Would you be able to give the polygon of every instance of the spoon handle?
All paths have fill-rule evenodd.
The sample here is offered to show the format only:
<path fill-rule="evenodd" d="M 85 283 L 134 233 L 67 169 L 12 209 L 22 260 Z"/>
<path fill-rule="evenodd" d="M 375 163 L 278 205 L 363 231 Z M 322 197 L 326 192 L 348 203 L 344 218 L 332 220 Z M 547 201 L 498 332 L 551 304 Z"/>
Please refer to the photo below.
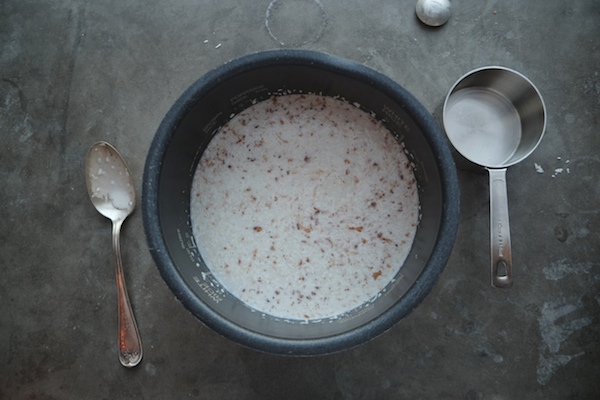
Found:
<path fill-rule="evenodd" d="M 122 365 L 126 367 L 133 367 L 139 364 L 142 358 L 143 353 L 141 339 L 135 318 L 132 310 L 127 291 L 124 277 L 120 246 L 120 230 L 124 220 L 115 220 L 113 224 L 112 234 L 113 246 L 116 264 L 116 276 L 118 295 L 118 316 L 119 338 L 118 342 L 119 350 L 119 359 Z"/>

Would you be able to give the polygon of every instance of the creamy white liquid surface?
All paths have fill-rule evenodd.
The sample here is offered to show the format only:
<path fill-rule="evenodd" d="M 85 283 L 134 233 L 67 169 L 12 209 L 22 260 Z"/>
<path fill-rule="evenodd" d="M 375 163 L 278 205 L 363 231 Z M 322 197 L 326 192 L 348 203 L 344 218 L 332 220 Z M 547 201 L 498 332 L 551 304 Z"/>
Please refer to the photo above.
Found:
<path fill-rule="evenodd" d="M 339 99 L 315 95 L 287 95 L 272 98 L 254 105 L 234 117 L 215 135 L 199 162 L 194 178 L 191 196 L 191 218 L 194 235 L 202 256 L 212 273 L 228 291 L 253 308 L 278 317 L 294 319 L 315 319 L 335 316 L 357 307 L 374 298 L 397 274 L 410 251 L 417 227 L 419 210 L 417 187 L 411 164 L 403 148 L 381 123 L 355 106 Z"/>

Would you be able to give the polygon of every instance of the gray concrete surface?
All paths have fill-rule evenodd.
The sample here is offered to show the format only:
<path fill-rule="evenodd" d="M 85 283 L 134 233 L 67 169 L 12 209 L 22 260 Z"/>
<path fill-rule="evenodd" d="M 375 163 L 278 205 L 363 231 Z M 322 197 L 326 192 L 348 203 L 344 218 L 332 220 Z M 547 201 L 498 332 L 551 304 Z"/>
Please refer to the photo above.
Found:
<path fill-rule="evenodd" d="M 59 0 L 3 0 L 0 4 L 0 194 L 0 398 L 5 399 L 466 399 L 596 399 L 600 391 L 600 22 L 600 2 L 545 0 L 452 0 L 452 19 L 440 29 L 425 28 L 414 16 L 415 1 L 295 0 L 195 0 L 97 1 Z M 548 112 L 547 134 L 534 155 L 508 171 L 515 277 L 515 287 L 503 291 L 489 286 L 487 177 L 460 171 L 462 198 L 461 224 L 453 256 L 429 298 L 406 319 L 378 339 L 346 352 L 315 358 L 287 358 L 258 353 L 229 342 L 199 323 L 182 307 L 163 283 L 147 249 L 139 210 L 125 223 L 122 244 L 128 285 L 146 349 L 143 363 L 131 371 L 119 365 L 116 352 L 116 301 L 109 221 L 98 215 L 87 198 L 83 172 L 84 152 L 96 140 L 106 140 L 118 147 L 129 163 L 139 194 L 145 155 L 164 113 L 186 87 L 209 70 L 233 58 L 260 50 L 291 47 L 317 50 L 352 59 L 384 73 L 413 93 L 431 113 L 438 114 L 448 88 L 466 71 L 493 63 L 516 69 L 528 76 L 543 93 Z M 536 173 L 535 162 L 545 171 Z"/>

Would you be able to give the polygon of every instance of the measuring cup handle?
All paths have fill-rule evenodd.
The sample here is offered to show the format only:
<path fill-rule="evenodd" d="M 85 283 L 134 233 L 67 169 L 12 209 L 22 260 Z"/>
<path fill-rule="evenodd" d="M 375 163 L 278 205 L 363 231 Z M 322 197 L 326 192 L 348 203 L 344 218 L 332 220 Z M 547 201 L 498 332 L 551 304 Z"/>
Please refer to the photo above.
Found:
<path fill-rule="evenodd" d="M 491 243 L 491 283 L 493 287 L 502 288 L 507 288 L 512 286 L 512 259 L 508 204 L 506 178 L 506 168 L 499 169 L 488 169 L 490 181 L 490 221 Z"/>

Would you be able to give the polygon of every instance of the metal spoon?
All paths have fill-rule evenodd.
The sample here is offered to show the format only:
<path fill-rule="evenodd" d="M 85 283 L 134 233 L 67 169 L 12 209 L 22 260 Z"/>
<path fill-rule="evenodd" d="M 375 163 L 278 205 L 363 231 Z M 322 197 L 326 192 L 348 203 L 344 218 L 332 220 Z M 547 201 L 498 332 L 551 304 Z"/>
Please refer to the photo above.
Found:
<path fill-rule="evenodd" d="M 120 247 L 120 230 L 124 221 L 133 211 L 135 207 L 135 189 L 125 162 L 115 148 L 107 142 L 100 141 L 91 146 L 86 156 L 86 182 L 89 196 L 96 209 L 103 215 L 112 221 L 112 241 L 116 264 L 116 277 L 118 293 L 119 359 L 122 365 L 126 367 L 134 367 L 141 361 L 143 353 L 141 341 L 137 325 L 130 303 L 125 283 L 123 271 Z"/>

